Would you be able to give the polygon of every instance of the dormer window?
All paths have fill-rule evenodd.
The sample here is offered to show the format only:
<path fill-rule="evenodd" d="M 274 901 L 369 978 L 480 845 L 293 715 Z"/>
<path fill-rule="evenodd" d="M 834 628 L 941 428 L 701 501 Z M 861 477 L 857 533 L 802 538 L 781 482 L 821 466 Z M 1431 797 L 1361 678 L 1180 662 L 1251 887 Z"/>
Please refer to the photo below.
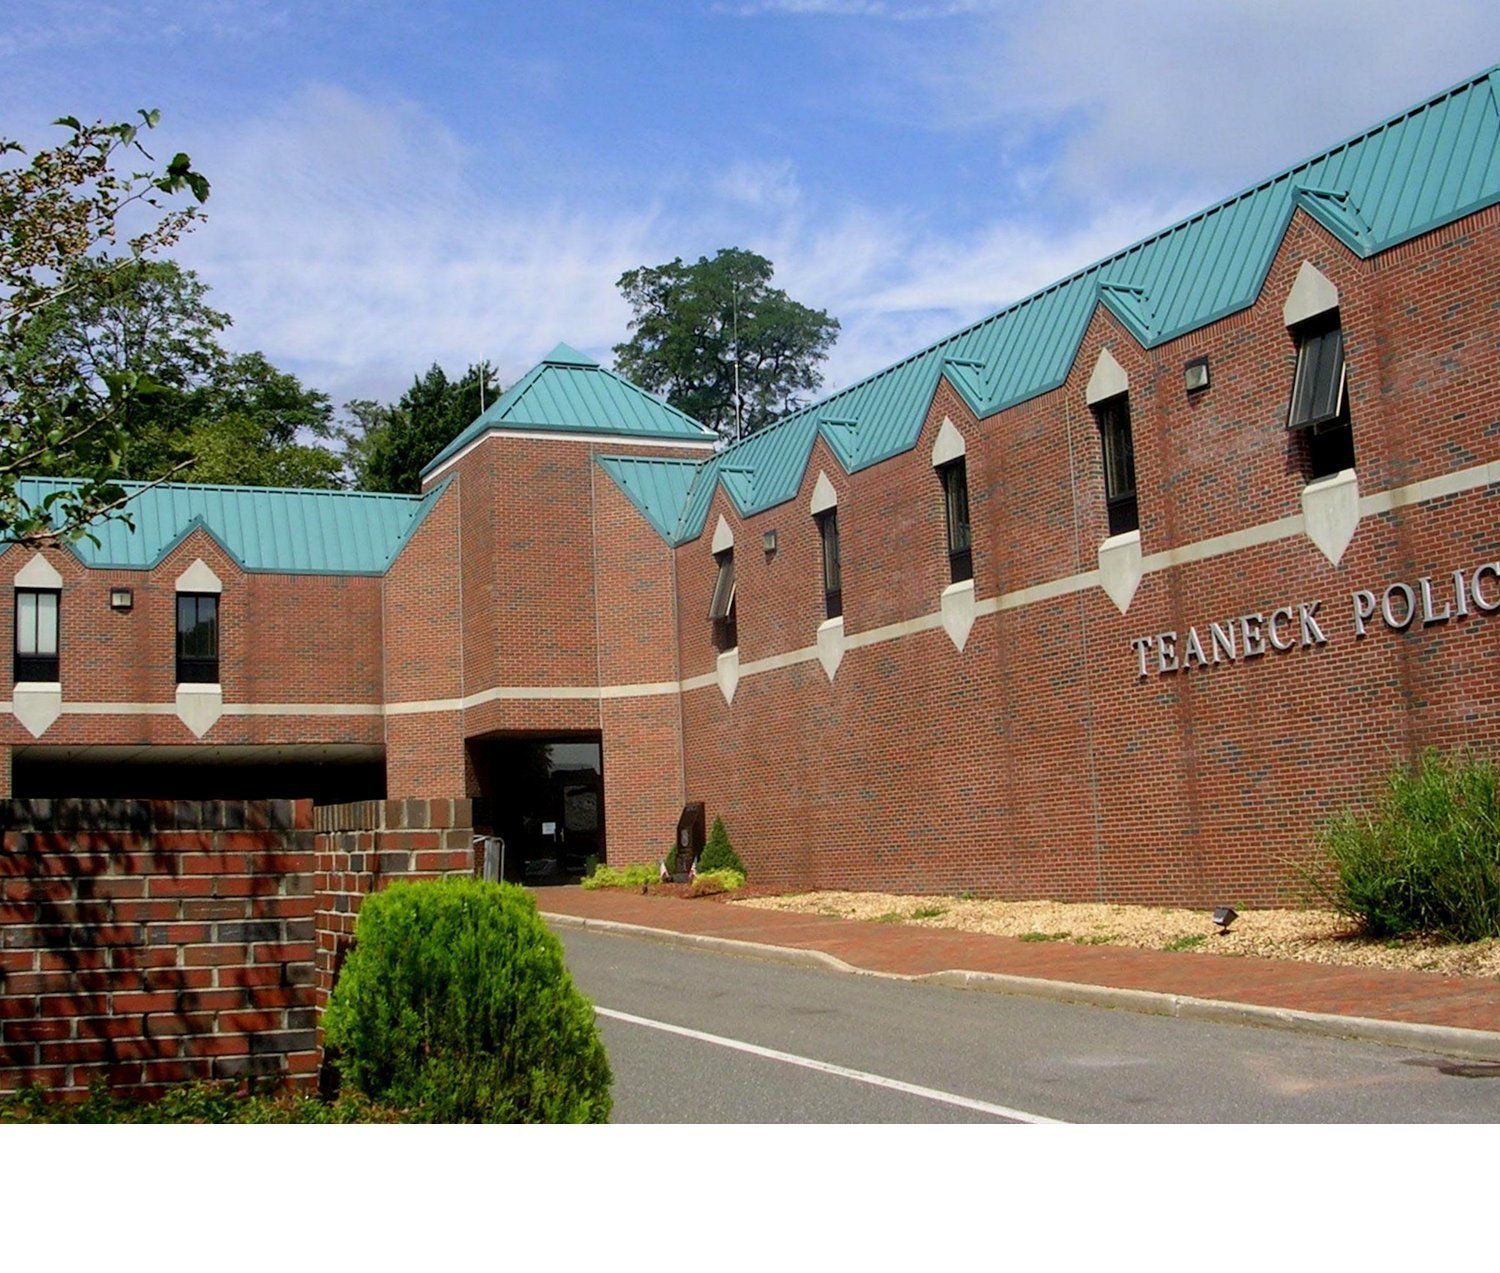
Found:
<path fill-rule="evenodd" d="M 721 652 L 726 652 L 737 647 L 736 595 L 733 550 L 729 548 L 714 555 L 718 566 L 718 574 L 710 606 L 710 618 L 713 624 L 713 638 L 716 648 Z"/>
<path fill-rule="evenodd" d="M 1109 535 L 1113 536 L 1137 530 L 1139 526 L 1132 430 L 1128 394 L 1121 393 L 1097 403 L 1093 407 L 1101 438 Z"/>
<path fill-rule="evenodd" d="M 59 623 L 60 593 L 54 590 L 15 589 L 15 628 L 13 676 L 15 682 L 55 682 L 59 681 Z"/>
<path fill-rule="evenodd" d="M 1304 435 L 1313 479 L 1325 477 L 1354 466 L 1352 428 L 1348 410 L 1343 338 L 1337 311 L 1306 323 L 1293 330 L 1298 352 L 1287 427 Z"/>
<path fill-rule="evenodd" d="M 836 508 L 831 508 L 816 517 L 822 546 L 825 617 L 830 620 L 842 616 L 841 568 L 839 535 Z"/>
<path fill-rule="evenodd" d="M 176 676 L 178 684 L 216 684 L 220 681 L 219 662 L 219 594 L 177 593 L 177 595 Z"/>
<path fill-rule="evenodd" d="M 973 579 L 971 528 L 965 458 L 961 457 L 941 466 L 938 470 L 942 482 L 951 582 L 956 583 Z"/>

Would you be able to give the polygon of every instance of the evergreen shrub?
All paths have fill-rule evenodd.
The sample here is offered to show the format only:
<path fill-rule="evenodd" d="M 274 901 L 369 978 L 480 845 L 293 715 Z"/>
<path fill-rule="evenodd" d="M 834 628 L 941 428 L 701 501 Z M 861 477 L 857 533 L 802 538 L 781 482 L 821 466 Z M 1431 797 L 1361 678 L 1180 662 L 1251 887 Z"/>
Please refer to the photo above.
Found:
<path fill-rule="evenodd" d="M 611 1073 L 590 1004 L 573 986 L 558 939 L 544 926 L 531 895 L 518 886 L 455 878 L 428 882 L 398 883 L 364 900 L 356 930 L 356 943 L 345 962 L 325 1015 L 325 1039 L 336 1050 L 340 1076 L 371 1100 L 411 1111 L 432 1122 L 603 1122 L 609 1115 Z"/>
<path fill-rule="evenodd" d="M 716 816 L 705 846 L 697 861 L 697 870 L 699 874 L 727 869 L 737 872 L 743 877 L 747 874 L 743 863 L 733 848 L 724 825 L 722 817 Z"/>

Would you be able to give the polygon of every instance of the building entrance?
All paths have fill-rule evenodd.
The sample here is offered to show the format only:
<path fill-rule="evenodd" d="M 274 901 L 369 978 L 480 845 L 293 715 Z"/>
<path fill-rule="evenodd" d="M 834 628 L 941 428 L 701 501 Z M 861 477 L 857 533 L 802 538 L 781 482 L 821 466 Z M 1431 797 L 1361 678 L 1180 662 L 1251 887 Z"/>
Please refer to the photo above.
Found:
<path fill-rule="evenodd" d="M 583 876 L 591 859 L 606 860 L 602 779 L 602 744 L 598 734 L 555 736 L 492 735 L 467 740 L 471 771 L 477 787 L 475 829 L 501 837 L 505 841 L 504 878 L 512 882 L 553 882 Z"/>

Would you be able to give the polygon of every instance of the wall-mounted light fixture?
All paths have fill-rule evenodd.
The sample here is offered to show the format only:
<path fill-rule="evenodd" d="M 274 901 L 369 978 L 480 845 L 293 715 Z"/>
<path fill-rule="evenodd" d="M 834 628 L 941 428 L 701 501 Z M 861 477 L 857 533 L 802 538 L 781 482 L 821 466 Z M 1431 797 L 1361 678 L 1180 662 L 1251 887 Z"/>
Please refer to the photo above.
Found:
<path fill-rule="evenodd" d="M 1210 384 L 1209 360 L 1207 356 L 1201 356 L 1190 360 L 1185 364 L 1184 373 L 1185 390 L 1190 394 L 1206 390 Z"/>
<path fill-rule="evenodd" d="M 118 611 L 130 611 L 133 607 L 133 590 L 129 588 L 115 588 L 110 591 L 109 603 L 112 609 Z"/>
<path fill-rule="evenodd" d="M 763 549 L 767 556 L 774 555 L 777 550 L 777 533 L 775 529 L 764 532 L 763 539 Z"/>

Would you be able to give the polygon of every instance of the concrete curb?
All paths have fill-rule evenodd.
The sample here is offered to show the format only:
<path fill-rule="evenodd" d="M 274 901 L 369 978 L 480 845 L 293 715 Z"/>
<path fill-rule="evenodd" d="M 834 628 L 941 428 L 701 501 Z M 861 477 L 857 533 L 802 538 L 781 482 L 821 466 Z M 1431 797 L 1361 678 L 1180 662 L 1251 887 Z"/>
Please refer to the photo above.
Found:
<path fill-rule="evenodd" d="M 859 968 L 821 950 L 782 946 L 700 934 L 685 933 L 608 920 L 544 912 L 541 916 L 551 924 L 650 940 L 669 945 L 710 950 L 793 965 L 864 976 L 1043 999 L 1224 1024 L 1254 1025 L 1310 1035 L 1364 1041 L 1471 1060 L 1500 1062 L 1500 1033 L 1462 1028 L 1302 1011 L 1167 993 L 968 970 L 949 970 L 911 975 Z"/>

